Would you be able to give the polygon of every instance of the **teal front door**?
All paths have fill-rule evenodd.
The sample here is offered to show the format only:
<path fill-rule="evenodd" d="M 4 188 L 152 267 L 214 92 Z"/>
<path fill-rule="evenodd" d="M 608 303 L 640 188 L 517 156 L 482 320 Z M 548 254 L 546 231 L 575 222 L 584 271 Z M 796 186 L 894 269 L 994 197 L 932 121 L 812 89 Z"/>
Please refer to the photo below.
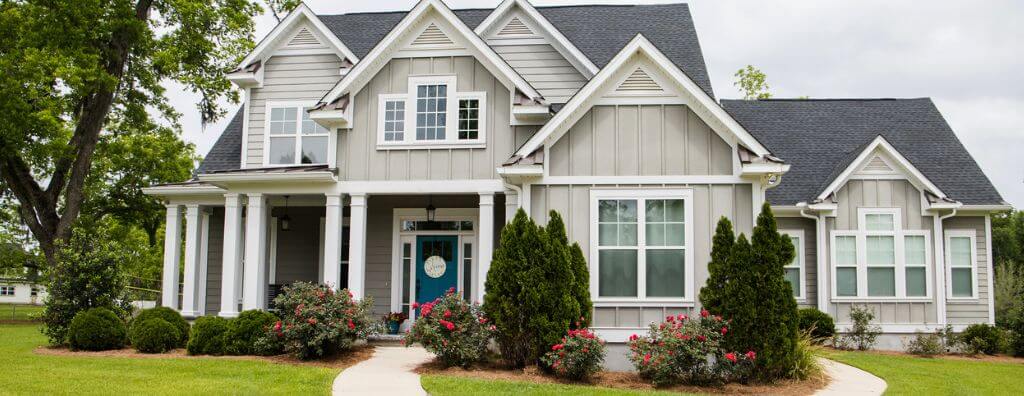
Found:
<path fill-rule="evenodd" d="M 416 279 L 415 294 L 416 302 L 421 303 L 430 302 L 444 295 L 447 289 L 457 287 L 458 277 L 458 236 L 418 236 L 416 244 Z"/>

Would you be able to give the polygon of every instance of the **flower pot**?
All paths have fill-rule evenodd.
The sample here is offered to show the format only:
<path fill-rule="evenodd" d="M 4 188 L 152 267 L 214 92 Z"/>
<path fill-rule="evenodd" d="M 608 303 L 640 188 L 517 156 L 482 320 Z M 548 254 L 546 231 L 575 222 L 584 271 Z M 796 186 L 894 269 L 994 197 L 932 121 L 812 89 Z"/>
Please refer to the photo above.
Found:
<path fill-rule="evenodd" d="M 388 324 L 388 333 L 394 335 L 399 333 L 400 329 L 400 324 L 402 323 L 395 321 L 389 321 Z"/>

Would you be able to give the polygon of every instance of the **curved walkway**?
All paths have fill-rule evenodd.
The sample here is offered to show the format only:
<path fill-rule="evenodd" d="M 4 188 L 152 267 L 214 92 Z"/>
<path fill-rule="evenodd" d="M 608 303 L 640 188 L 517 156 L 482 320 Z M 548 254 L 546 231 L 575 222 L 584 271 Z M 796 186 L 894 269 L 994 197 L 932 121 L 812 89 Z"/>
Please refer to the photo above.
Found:
<path fill-rule="evenodd" d="M 332 388 L 332 395 L 427 395 L 420 383 L 420 376 L 413 371 L 417 366 L 432 359 L 432 355 L 420 347 L 386 346 L 376 346 L 372 357 L 344 370 L 335 378 Z"/>
<path fill-rule="evenodd" d="M 886 382 L 880 378 L 863 370 L 844 364 L 823 358 L 819 360 L 823 368 L 832 381 L 824 388 L 815 393 L 816 396 L 827 395 L 827 396 L 850 395 L 882 395 L 887 387 Z"/>

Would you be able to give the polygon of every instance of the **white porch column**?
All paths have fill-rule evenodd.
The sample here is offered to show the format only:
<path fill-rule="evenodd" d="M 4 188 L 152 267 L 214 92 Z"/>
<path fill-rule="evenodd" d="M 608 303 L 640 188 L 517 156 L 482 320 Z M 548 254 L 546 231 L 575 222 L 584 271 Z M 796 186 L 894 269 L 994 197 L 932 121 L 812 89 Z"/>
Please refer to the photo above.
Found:
<path fill-rule="evenodd" d="M 227 193 L 225 197 L 225 219 L 223 241 L 223 251 L 221 297 L 221 304 L 219 316 L 226 317 L 238 317 L 238 308 L 237 297 L 241 285 L 239 281 L 242 267 L 242 212 L 241 195 L 234 193 Z"/>
<path fill-rule="evenodd" d="M 199 285 L 201 275 L 200 250 L 202 236 L 200 230 L 200 208 L 198 204 L 187 204 L 186 209 L 186 222 L 183 291 L 181 314 L 187 317 L 195 317 L 201 315 L 202 310 L 198 305 L 200 292 L 205 292 L 205 285 Z"/>
<path fill-rule="evenodd" d="M 179 205 L 166 205 L 167 210 L 166 214 L 165 229 L 164 261 L 162 279 L 162 306 L 178 310 L 178 302 L 179 264 L 181 253 L 181 218 Z"/>
<path fill-rule="evenodd" d="M 326 207 L 324 223 L 324 231 L 323 278 L 321 282 L 337 291 L 340 283 L 341 247 L 342 223 L 343 208 L 342 205 L 342 195 L 330 193 L 326 195 Z"/>
<path fill-rule="evenodd" d="M 260 309 L 266 309 L 266 287 L 267 283 L 266 248 L 267 209 L 265 196 L 261 193 L 248 194 L 248 205 L 246 220 L 245 251 L 243 298 L 243 310 Z"/>
<path fill-rule="evenodd" d="M 352 293 L 354 298 L 362 300 L 365 296 L 365 253 L 367 225 L 367 197 L 365 193 L 350 194 L 351 199 L 350 206 L 351 210 L 350 223 L 350 240 L 348 264 L 348 290 Z"/>
<path fill-rule="evenodd" d="M 505 195 L 505 223 L 507 224 L 511 222 L 514 218 L 519 207 L 519 196 L 516 192 L 510 191 L 506 191 L 504 195 Z"/>
<path fill-rule="evenodd" d="M 485 292 L 485 285 L 493 253 L 494 225 L 494 198 L 493 193 L 480 193 L 479 208 L 478 247 L 478 271 L 476 293 L 476 301 L 483 303 Z"/>

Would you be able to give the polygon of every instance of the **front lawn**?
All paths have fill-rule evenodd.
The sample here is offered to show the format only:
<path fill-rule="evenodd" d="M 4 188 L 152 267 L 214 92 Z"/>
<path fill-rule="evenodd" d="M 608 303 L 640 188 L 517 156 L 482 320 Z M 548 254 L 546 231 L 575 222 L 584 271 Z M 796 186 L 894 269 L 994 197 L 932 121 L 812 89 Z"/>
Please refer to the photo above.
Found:
<path fill-rule="evenodd" d="M 587 386 L 499 380 L 488 380 L 453 376 L 435 375 L 424 375 L 421 379 L 422 386 L 429 394 L 437 396 L 454 395 L 582 395 L 616 396 L 637 395 L 680 395 L 680 393 L 651 391 L 629 390 Z"/>
<path fill-rule="evenodd" d="M 886 394 L 891 395 L 913 394 L 918 395 L 992 395 L 1017 393 L 1024 388 L 1024 361 L 1011 362 L 979 359 L 947 357 L 925 358 L 889 353 L 837 351 L 827 354 L 828 358 L 865 370 L 882 378 L 888 383 Z"/>
<path fill-rule="evenodd" d="M 33 349 L 46 344 L 46 339 L 39 331 L 39 325 L 0 325 L 0 364 L 5 375 L 0 375 L 0 394 L 148 394 L 328 394 L 338 369 L 273 363 L 264 361 L 227 358 L 141 358 L 43 355 L 35 353 Z"/>

